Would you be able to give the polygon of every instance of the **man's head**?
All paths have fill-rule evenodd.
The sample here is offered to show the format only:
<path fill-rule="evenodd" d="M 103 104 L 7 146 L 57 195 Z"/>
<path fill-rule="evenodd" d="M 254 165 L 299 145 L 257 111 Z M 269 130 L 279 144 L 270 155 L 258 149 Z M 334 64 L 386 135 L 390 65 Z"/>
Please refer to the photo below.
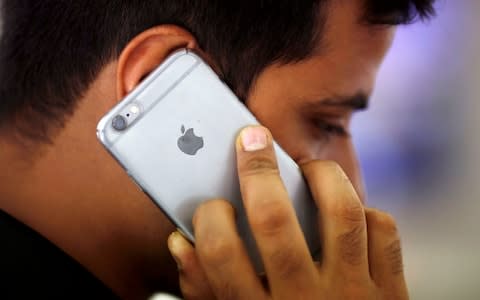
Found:
<path fill-rule="evenodd" d="M 314 159 L 329 159 L 339 162 L 361 192 L 361 185 L 355 156 L 348 132 L 349 121 L 354 110 L 365 108 L 375 80 L 376 72 L 390 45 L 395 25 L 427 17 L 433 13 L 432 0 L 253 1 L 249 2 L 168 0 L 162 1 L 18 1 L 2 0 L 2 35 L 0 43 L 0 149 L 0 163 L 9 162 L 6 175 L 0 175 L 0 191 L 10 200 L 1 202 L 1 206 L 54 241 L 121 294 L 128 295 L 122 272 L 132 273 L 131 290 L 154 289 L 155 284 L 175 282 L 160 266 L 170 267 L 165 250 L 165 236 L 173 228 L 159 211 L 139 192 L 115 163 L 95 141 L 95 124 L 104 113 L 131 90 L 172 52 L 183 47 L 194 48 L 208 60 L 232 89 L 265 126 L 269 127 L 278 143 L 299 163 Z"/>
<path fill-rule="evenodd" d="M 398 24 L 412 21 L 416 16 L 425 17 L 432 13 L 431 0 L 367 1 L 363 3 L 359 1 L 258 1 L 254 2 L 196 1 L 177 0 L 167 1 L 78 1 L 74 4 L 63 1 L 13 1 L 4 0 L 2 15 L 4 29 L 1 42 L 0 79 L 2 83 L 0 87 L 0 123 L 3 128 L 17 126 L 18 133 L 33 139 L 47 141 L 50 137 L 50 129 L 63 124 L 89 86 L 108 63 L 117 59 L 130 40 L 147 29 L 162 24 L 174 24 L 188 30 L 196 39 L 200 48 L 207 53 L 218 66 L 221 75 L 242 100 L 246 100 L 257 76 L 269 65 L 294 63 L 319 53 L 328 53 L 330 41 L 326 39 L 327 30 L 325 25 L 330 8 L 335 7 L 330 2 L 339 2 L 339 6 L 354 2 L 360 7 L 355 17 L 358 24 Z"/>

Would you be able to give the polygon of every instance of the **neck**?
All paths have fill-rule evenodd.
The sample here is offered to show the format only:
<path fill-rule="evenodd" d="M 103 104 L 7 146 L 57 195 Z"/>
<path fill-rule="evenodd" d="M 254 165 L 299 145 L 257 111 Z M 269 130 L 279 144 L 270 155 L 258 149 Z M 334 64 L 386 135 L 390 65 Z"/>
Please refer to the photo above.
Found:
<path fill-rule="evenodd" d="M 175 229 L 155 205 L 138 190 L 121 168 L 114 162 L 95 140 L 95 127 L 96 121 L 81 119 L 74 115 L 65 127 L 55 139 L 53 145 L 44 145 L 41 155 L 33 161 L 22 160 L 20 151 L 12 144 L 4 143 L 0 145 L 0 164 L 3 170 L 0 174 L 0 208 L 35 230 L 55 244 L 80 263 L 121 297 L 128 299 L 146 299 L 152 292 L 163 290 L 176 292 L 175 266 L 166 247 L 167 235 Z M 88 106 L 94 105 L 96 101 L 85 99 L 77 110 L 80 117 L 93 110 Z"/>

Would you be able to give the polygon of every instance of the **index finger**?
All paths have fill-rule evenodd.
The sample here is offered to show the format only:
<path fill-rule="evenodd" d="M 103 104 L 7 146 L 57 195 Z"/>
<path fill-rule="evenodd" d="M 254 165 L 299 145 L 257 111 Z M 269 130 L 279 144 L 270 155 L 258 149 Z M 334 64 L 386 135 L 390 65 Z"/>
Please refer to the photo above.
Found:
<path fill-rule="evenodd" d="M 357 281 L 370 278 L 369 273 L 367 238 L 367 229 L 364 208 L 354 188 L 346 175 L 337 163 L 326 161 L 313 161 L 301 166 L 308 183 L 314 199 L 319 209 L 319 223 L 322 239 L 323 250 L 322 269 L 326 272 L 340 273 L 345 280 Z"/>
<path fill-rule="evenodd" d="M 282 298 L 293 299 L 298 288 L 306 290 L 308 286 L 315 284 L 317 273 L 293 207 L 279 174 L 271 134 L 264 127 L 256 126 L 243 129 L 237 141 L 237 161 L 241 192 L 247 217 L 263 261 L 270 286 L 273 295 Z"/>

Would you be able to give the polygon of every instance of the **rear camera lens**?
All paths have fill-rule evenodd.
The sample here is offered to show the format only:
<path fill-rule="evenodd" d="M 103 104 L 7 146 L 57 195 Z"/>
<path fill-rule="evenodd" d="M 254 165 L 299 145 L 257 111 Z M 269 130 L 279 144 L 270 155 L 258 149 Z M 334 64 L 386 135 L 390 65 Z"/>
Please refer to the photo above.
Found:
<path fill-rule="evenodd" d="M 120 115 L 118 115 L 114 117 L 112 121 L 112 126 L 115 130 L 119 131 L 122 131 L 126 129 L 128 124 L 126 119 L 122 116 Z"/>

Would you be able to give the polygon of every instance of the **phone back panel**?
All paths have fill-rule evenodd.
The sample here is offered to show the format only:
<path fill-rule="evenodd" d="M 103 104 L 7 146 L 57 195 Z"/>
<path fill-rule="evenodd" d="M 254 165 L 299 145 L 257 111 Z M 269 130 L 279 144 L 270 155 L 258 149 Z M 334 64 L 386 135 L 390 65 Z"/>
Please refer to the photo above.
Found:
<path fill-rule="evenodd" d="M 236 168 L 235 139 L 240 130 L 246 126 L 259 123 L 206 63 L 193 53 L 183 50 L 171 56 L 158 68 L 133 92 L 124 99 L 100 121 L 96 133 L 102 143 L 135 181 L 190 240 L 194 242 L 191 219 L 196 208 L 202 202 L 212 199 L 224 199 L 230 201 L 237 210 L 237 226 L 256 268 L 260 273 L 263 269 L 243 208 Z M 312 254 L 318 252 L 319 246 L 317 211 L 298 165 L 275 143 L 276 153 L 281 176 L 294 206 L 301 226 Z M 114 117 L 132 103 L 136 103 L 142 110 L 139 118 L 124 131 L 116 131 L 111 125 Z M 195 139 L 197 145 L 204 145 L 194 156 L 180 151 L 179 139 L 186 133 L 185 141 Z M 195 136 L 187 132 L 192 129 Z M 197 137 L 202 137 L 201 143 Z"/>

